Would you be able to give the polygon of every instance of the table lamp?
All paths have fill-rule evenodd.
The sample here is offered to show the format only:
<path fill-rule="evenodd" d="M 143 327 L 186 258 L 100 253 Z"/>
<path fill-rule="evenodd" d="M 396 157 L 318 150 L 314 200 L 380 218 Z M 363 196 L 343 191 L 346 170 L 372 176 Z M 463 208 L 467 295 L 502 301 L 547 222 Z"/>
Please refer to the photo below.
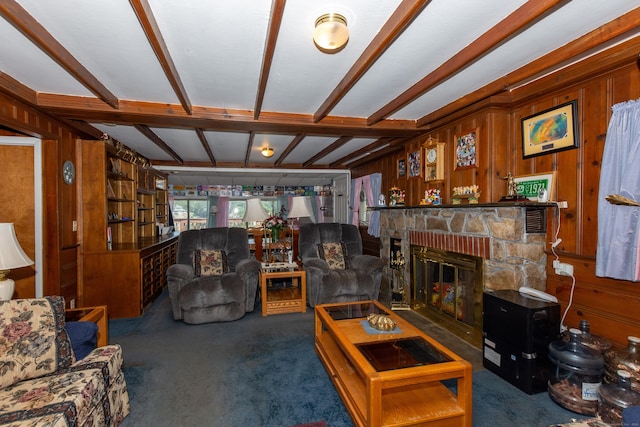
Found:
<path fill-rule="evenodd" d="M 247 200 L 245 214 L 243 219 L 247 224 L 247 229 L 249 229 L 249 222 L 259 222 L 261 223 L 269 216 L 262 204 L 261 198 L 255 197 Z M 263 235 L 262 245 L 266 242 L 266 234 Z M 263 227 L 262 233 L 267 233 Z M 268 251 L 268 245 L 267 247 L 267 253 Z"/>
<path fill-rule="evenodd" d="M 288 220 L 290 220 L 291 232 L 292 239 L 291 246 L 293 250 L 294 244 L 294 221 L 299 230 L 299 218 L 311 218 L 312 222 L 314 217 L 313 217 L 310 198 L 306 196 L 296 196 L 292 198 L 291 209 L 288 215 Z M 288 258 L 290 264 L 293 260 L 293 251 L 291 251 L 289 258 Z"/>
<path fill-rule="evenodd" d="M 35 264 L 23 251 L 17 239 L 15 232 L 13 223 L 0 223 L 0 301 L 9 301 L 13 295 L 15 286 L 15 282 L 7 277 L 10 270 Z"/>
<path fill-rule="evenodd" d="M 261 222 L 265 220 L 268 216 L 267 212 L 263 206 L 260 198 L 251 198 L 247 200 L 247 204 L 245 214 L 242 220 L 248 223 L 251 222 Z"/>
<path fill-rule="evenodd" d="M 305 196 L 296 196 L 292 198 L 291 210 L 290 210 L 288 215 L 288 219 L 298 219 L 305 217 L 309 217 L 313 219 L 311 204 L 309 197 Z"/>

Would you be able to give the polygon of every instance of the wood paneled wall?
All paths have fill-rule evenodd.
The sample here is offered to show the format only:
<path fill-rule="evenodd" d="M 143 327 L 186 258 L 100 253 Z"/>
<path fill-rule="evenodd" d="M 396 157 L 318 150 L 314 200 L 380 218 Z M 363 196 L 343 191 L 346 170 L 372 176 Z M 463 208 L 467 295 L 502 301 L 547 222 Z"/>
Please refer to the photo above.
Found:
<path fill-rule="evenodd" d="M 407 205 L 417 205 L 428 187 L 441 188 L 445 204 L 450 201 L 451 189 L 456 186 L 477 184 L 482 190 L 480 202 L 496 202 L 506 193 L 506 182 L 501 178 L 510 172 L 516 176 L 553 171 L 557 172 L 556 189 L 557 200 L 568 201 L 568 209 L 561 209 L 559 238 L 563 241 L 556 249 L 561 261 L 573 264 L 576 280 L 572 303 L 564 322 L 570 326 L 577 327 L 580 319 L 590 320 L 592 332 L 610 339 L 618 345 L 626 345 L 628 335 L 640 336 L 640 284 L 594 276 L 597 239 L 597 200 L 602 156 L 612 106 L 617 103 L 640 98 L 640 71 L 636 54 L 623 64 L 618 61 L 617 68 L 597 69 L 602 59 L 595 58 L 588 75 L 583 71 L 590 66 L 582 63 L 576 70 L 570 68 L 535 82 L 531 88 L 526 87 L 510 92 L 510 103 L 506 105 L 503 98 L 486 99 L 483 105 L 467 115 L 440 119 L 427 135 L 446 143 L 445 180 L 436 184 L 427 183 L 421 178 L 397 178 L 397 159 L 419 148 L 425 139 L 411 141 L 395 158 L 380 159 L 352 169 L 353 178 L 380 171 L 383 175 L 383 190 L 396 185 L 406 190 Z M 572 100 L 578 100 L 579 148 L 527 159 L 522 159 L 521 118 Z M 478 168 L 454 171 L 453 148 L 455 134 L 478 129 Z M 548 243 L 547 291 L 558 296 L 564 312 L 569 302 L 572 284 L 571 278 L 556 275 L 551 265 L 554 258 Z M 558 223 L 555 209 L 551 209 L 547 241 L 552 240 Z M 562 87 L 556 83 L 563 80 L 572 83 Z"/>
<path fill-rule="evenodd" d="M 25 197 L 25 194 L 34 194 L 34 146 L 0 145 L 0 158 L 5 159 L 3 163 L 3 183 L 0 187 L 0 200 L 2 200 L 2 209 L 0 209 L 0 222 L 9 222 L 14 223 L 14 227 L 19 243 L 27 255 L 33 260 L 35 253 L 35 231 L 33 217 L 35 206 L 33 197 Z M 16 282 L 14 298 L 34 297 L 35 285 L 35 265 L 12 270 L 9 277 Z"/>
<path fill-rule="evenodd" d="M 79 137 L 65 127 L 48 116 L 0 92 L 0 126 L 4 127 L 3 135 L 36 137 L 42 139 L 43 225 L 43 295 L 64 295 L 68 303 L 77 298 L 78 278 L 78 268 L 76 252 L 78 247 L 77 234 L 73 229 L 73 221 L 77 220 L 77 193 L 75 185 L 67 185 L 63 183 L 60 171 L 65 160 L 69 159 L 76 160 L 75 140 Z M 18 161 L 21 157 L 16 154 L 2 155 L 3 159 L 12 159 L 12 168 L 4 173 L 5 181 L 14 182 L 24 175 L 24 171 L 33 170 L 33 157 Z M 33 183 L 30 191 L 28 187 L 12 188 L 4 194 L 3 204 L 12 205 L 21 205 L 26 194 L 33 194 Z M 34 279 L 32 275 L 16 285 L 19 297 L 35 297 Z M 35 231 L 31 229 L 25 236 L 28 254 L 34 254 Z M 9 214 L 2 216 L 2 221 L 15 222 Z"/>

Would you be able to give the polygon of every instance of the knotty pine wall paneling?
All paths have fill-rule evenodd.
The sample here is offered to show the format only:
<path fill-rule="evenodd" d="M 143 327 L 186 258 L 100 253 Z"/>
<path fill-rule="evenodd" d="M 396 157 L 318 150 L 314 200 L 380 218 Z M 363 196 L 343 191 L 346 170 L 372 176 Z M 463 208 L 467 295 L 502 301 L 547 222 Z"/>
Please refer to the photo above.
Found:
<path fill-rule="evenodd" d="M 3 163 L 3 184 L 0 188 L 0 200 L 2 200 L 2 208 L 0 212 L 0 222 L 7 222 L 14 223 L 14 227 L 19 243 L 27 255 L 34 260 L 35 250 L 35 233 L 33 216 L 35 207 L 34 202 L 34 197 L 25 197 L 25 195 L 34 193 L 34 146 L 6 145 L 0 145 L 0 158 L 5 159 Z M 12 270 L 9 277 L 15 281 L 14 298 L 27 298 L 35 296 L 35 266 L 31 266 Z"/>
<path fill-rule="evenodd" d="M 0 91 L 0 125 L 5 135 L 28 136 L 42 139 L 43 225 L 43 294 L 48 295 L 64 295 L 68 306 L 78 293 L 77 249 L 78 243 L 76 233 L 72 230 L 73 222 L 77 218 L 77 191 L 75 185 L 62 188 L 61 168 L 65 159 L 75 157 L 75 140 L 79 137 L 72 131 L 45 114 L 27 105 Z M 13 191 L 14 197 L 23 199 L 29 188 Z M 35 296 L 35 279 L 34 285 L 30 285 L 28 290 L 21 291 L 26 296 Z M 35 230 L 31 230 L 25 240 L 35 240 Z"/>
<path fill-rule="evenodd" d="M 576 72 L 582 79 L 575 76 L 571 67 L 534 82 L 531 88 L 526 87 L 510 92 L 511 104 L 505 109 L 484 108 L 466 116 L 439 120 L 439 126 L 429 129 L 428 135 L 446 143 L 447 166 L 445 172 L 443 199 L 446 204 L 449 200 L 452 187 L 474 183 L 482 188 L 481 202 L 496 202 L 506 193 L 506 182 L 500 178 L 510 172 L 515 175 L 523 175 L 556 171 L 556 194 L 558 200 L 568 201 L 568 209 L 560 209 L 560 237 L 563 241 L 556 249 L 561 261 L 573 264 L 576 281 L 572 303 L 567 312 L 565 323 L 571 327 L 577 327 L 581 318 L 590 321 L 592 332 L 610 339 L 618 346 L 624 346 L 629 335 L 640 336 L 640 284 L 595 276 L 595 265 L 597 242 L 597 201 L 602 158 L 612 106 L 618 103 L 640 98 L 640 68 L 636 55 L 629 55 L 624 64 L 617 58 L 616 67 L 608 66 L 602 70 L 596 69 L 603 59 L 595 57 L 593 66 L 581 64 Z M 522 158 L 521 118 L 576 99 L 578 103 L 578 148 L 527 159 Z M 472 129 L 474 125 L 480 129 L 478 169 L 455 171 L 453 167 L 453 139 L 457 132 Z M 552 208 L 547 226 L 547 291 L 558 296 L 563 313 L 569 304 L 572 281 L 570 277 L 556 275 L 552 266 L 554 257 L 551 252 L 550 243 L 558 223 L 555 217 L 556 210 Z M 418 196 L 428 185 L 423 182 L 406 183 L 396 179 L 395 170 L 385 159 L 352 170 L 353 177 L 377 171 L 383 171 L 383 187 L 385 191 L 393 185 L 411 189 L 407 205 L 419 204 Z M 572 84 L 561 85 L 559 81 L 566 81 Z M 406 146 L 405 151 L 409 151 L 414 146 Z"/>

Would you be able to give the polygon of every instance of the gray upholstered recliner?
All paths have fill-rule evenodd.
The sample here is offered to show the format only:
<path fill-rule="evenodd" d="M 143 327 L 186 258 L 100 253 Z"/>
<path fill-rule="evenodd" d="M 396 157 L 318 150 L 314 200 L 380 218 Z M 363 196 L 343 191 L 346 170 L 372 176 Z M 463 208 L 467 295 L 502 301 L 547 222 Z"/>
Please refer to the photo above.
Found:
<path fill-rule="evenodd" d="M 168 286 L 174 320 L 183 319 L 185 323 L 194 324 L 236 320 L 254 310 L 259 275 L 260 263 L 250 256 L 247 230 L 239 228 L 227 228 L 222 227 L 183 231 L 179 237 L 176 264 L 170 266 L 167 271 Z M 216 269 L 224 270 L 221 275 L 203 275 L 207 267 L 194 262 L 194 258 L 205 254 L 212 255 L 216 251 L 218 255 Z M 197 270 L 202 270 L 203 274 L 198 277 Z M 212 271 L 216 274 L 222 271 Z"/>
<path fill-rule="evenodd" d="M 350 224 L 328 223 L 301 225 L 299 235 L 299 255 L 302 261 L 304 269 L 307 273 L 307 295 L 309 305 L 313 307 L 318 304 L 367 300 L 377 300 L 379 292 L 384 261 L 377 257 L 362 254 L 362 241 L 357 227 Z M 343 270 L 329 260 L 330 255 L 324 255 L 337 248 L 339 252 L 346 249 L 346 264 Z"/>

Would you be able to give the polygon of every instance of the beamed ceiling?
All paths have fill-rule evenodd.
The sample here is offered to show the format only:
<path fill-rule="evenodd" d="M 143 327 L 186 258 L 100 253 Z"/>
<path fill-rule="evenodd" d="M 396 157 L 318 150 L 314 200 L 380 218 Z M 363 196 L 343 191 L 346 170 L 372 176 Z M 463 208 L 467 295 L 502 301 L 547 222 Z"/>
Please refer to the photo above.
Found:
<path fill-rule="evenodd" d="M 640 31 L 640 0 L 421 0 L 338 0 L 333 2 L 301 0 L 90 0 L 0 0 L 0 90 L 58 119 L 86 138 L 98 138 L 105 133 L 162 167 L 182 169 L 169 179 L 175 183 L 192 184 L 223 183 L 257 183 L 294 185 L 295 170 L 330 175 L 327 170 L 347 169 L 374 157 L 385 156 L 402 149 L 404 143 L 425 133 L 444 117 L 478 101 L 487 99 L 510 100 L 514 93 L 547 74 L 601 52 L 636 42 Z M 316 18 L 332 10 L 346 16 L 351 37 L 343 51 L 326 55 L 314 46 L 312 35 Z M 264 145 L 274 148 L 276 155 L 267 159 L 259 154 Z M 234 168 L 229 182 L 221 182 L 222 170 Z"/>

